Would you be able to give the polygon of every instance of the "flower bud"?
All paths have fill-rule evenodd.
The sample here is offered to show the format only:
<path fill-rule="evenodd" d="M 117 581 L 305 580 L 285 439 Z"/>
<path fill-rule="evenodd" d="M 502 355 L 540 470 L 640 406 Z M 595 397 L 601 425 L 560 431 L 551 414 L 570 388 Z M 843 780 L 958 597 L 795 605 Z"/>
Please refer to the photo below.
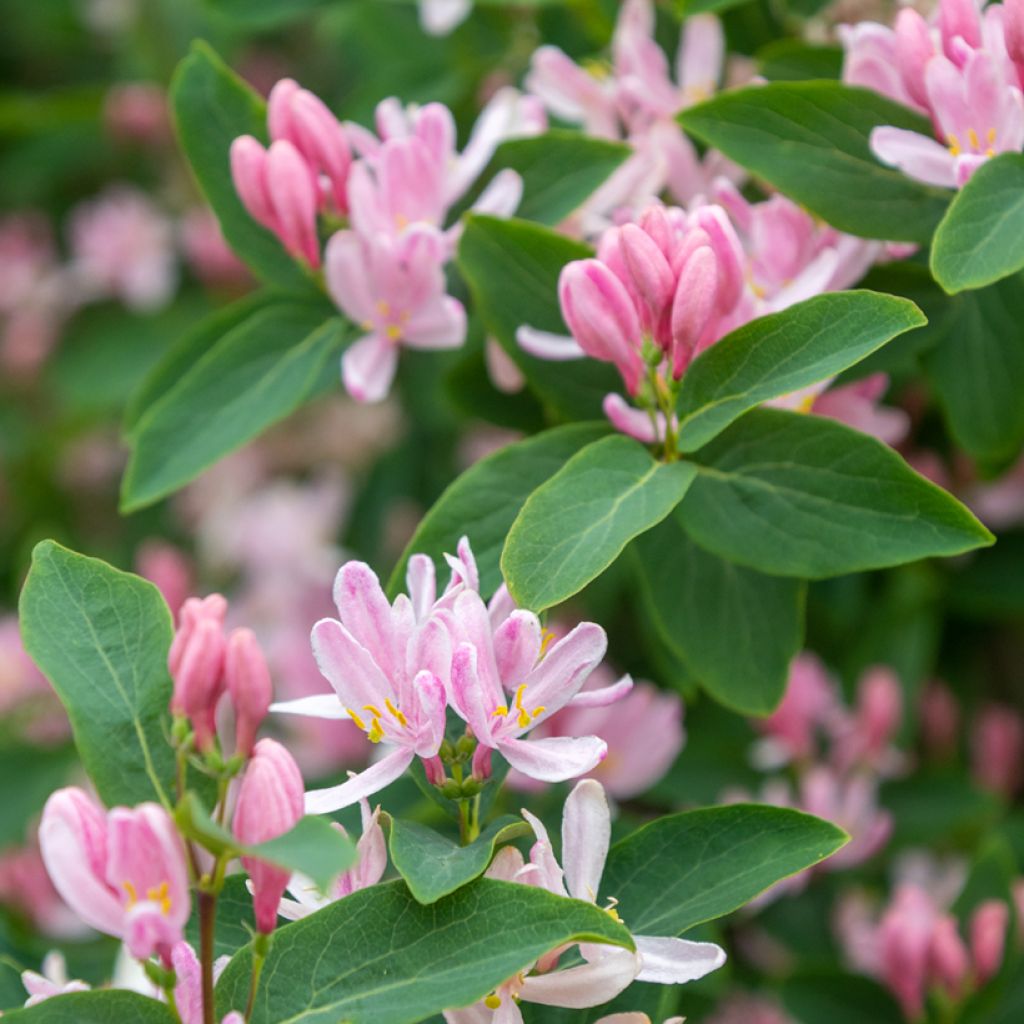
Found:
<path fill-rule="evenodd" d="M 223 673 L 225 640 L 222 626 L 228 603 L 221 595 L 214 594 L 202 600 L 190 597 L 183 605 L 180 614 L 180 624 L 168 654 L 168 665 L 174 684 L 171 705 L 172 714 L 187 716 L 195 729 L 198 748 L 205 751 L 210 749 L 215 735 L 215 714 L 217 704 L 223 691 Z"/>
<path fill-rule="evenodd" d="M 864 675 L 859 685 L 857 716 L 857 725 L 866 757 L 878 756 L 886 749 L 898 728 L 902 717 L 902 691 L 898 679 L 890 669 L 883 667 L 876 667 Z"/>
<path fill-rule="evenodd" d="M 302 818 L 304 805 L 304 784 L 299 769 L 289 752 L 276 741 L 265 738 L 256 744 L 239 790 L 233 822 L 234 835 L 244 844 L 258 844 L 280 836 L 290 830 Z M 255 920 L 258 930 L 264 933 L 271 933 L 276 926 L 278 905 L 290 879 L 290 872 L 253 857 L 243 857 L 242 862 L 252 881 Z"/>
<path fill-rule="evenodd" d="M 1004 0 L 1002 6 L 1004 35 L 1007 52 L 1013 62 L 1017 65 L 1019 71 L 1024 65 L 1024 0 Z"/>
<path fill-rule="evenodd" d="M 929 108 L 930 104 L 925 84 L 925 68 L 928 62 L 935 54 L 935 47 L 929 26 L 919 12 L 908 7 L 900 10 L 895 22 L 895 39 L 897 63 L 904 87 L 912 99 L 923 108 Z"/>
<path fill-rule="evenodd" d="M 253 136 L 245 135 L 235 139 L 230 146 L 230 163 L 233 182 L 238 195 L 250 216 L 267 229 L 277 233 L 278 223 L 266 186 L 266 169 L 267 151 Z"/>
<path fill-rule="evenodd" d="M 235 712 L 236 728 L 236 742 L 235 753 L 246 758 L 251 754 L 258 729 L 268 712 L 274 694 L 269 670 L 262 651 L 253 632 L 248 629 L 235 629 L 229 637 L 225 655 L 224 674 Z"/>
<path fill-rule="evenodd" d="M 672 308 L 671 321 L 672 346 L 671 350 L 673 375 L 677 380 L 681 377 L 692 360 L 699 354 L 715 305 L 719 279 L 717 262 L 711 246 L 701 246 L 692 253 L 681 268 Z"/>
<path fill-rule="evenodd" d="M 946 992 L 953 999 L 957 999 L 962 992 L 964 984 L 970 969 L 970 964 L 967 949 L 959 934 L 956 919 L 948 915 L 939 920 L 934 927 L 929 948 L 929 966 L 932 977 Z"/>
<path fill-rule="evenodd" d="M 926 748 L 933 757 L 942 759 L 949 758 L 956 751 L 960 722 L 960 709 L 955 696 L 945 683 L 937 680 L 929 684 L 920 698 L 919 709 L 919 718 L 923 740 Z"/>
<path fill-rule="evenodd" d="M 1001 900 L 988 900 L 979 905 L 970 918 L 970 932 L 971 954 L 974 965 L 975 974 L 979 984 L 983 984 L 997 974 L 1003 962 L 1009 921 L 1009 906 Z"/>
<path fill-rule="evenodd" d="M 991 704 L 981 710 L 972 729 L 972 774 L 976 782 L 983 787 L 1008 797 L 1013 795 L 1020 787 L 1024 754 L 1024 721 L 1013 708 L 997 704 Z"/>
<path fill-rule="evenodd" d="M 697 208 L 691 222 L 706 233 L 715 256 L 718 275 L 718 289 L 716 299 L 718 311 L 723 314 L 731 312 L 743 294 L 745 283 L 744 263 L 745 258 L 741 242 L 725 211 L 717 205 L 710 205 Z"/>
<path fill-rule="evenodd" d="M 266 165 L 266 189 L 277 223 L 277 231 L 281 240 L 291 255 L 304 260 L 312 267 L 320 267 L 320 257 L 317 227 L 318 190 L 311 170 L 295 146 L 285 139 L 272 144 L 267 152 Z"/>
<path fill-rule="evenodd" d="M 970 49 L 979 49 L 982 43 L 980 18 L 974 0 L 940 0 L 938 21 L 945 55 L 956 64 L 962 64 L 958 59 L 959 49 L 955 44 L 956 39 L 962 39 Z"/>

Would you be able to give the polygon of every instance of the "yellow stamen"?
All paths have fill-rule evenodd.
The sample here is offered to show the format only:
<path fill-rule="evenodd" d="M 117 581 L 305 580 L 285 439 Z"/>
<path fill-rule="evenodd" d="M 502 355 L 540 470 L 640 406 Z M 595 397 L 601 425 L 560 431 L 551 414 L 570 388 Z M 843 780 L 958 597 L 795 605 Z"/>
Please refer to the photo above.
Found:
<path fill-rule="evenodd" d="M 347 711 L 351 719 L 361 731 L 367 731 L 367 727 L 363 719 L 351 708 L 346 708 Z"/>
<path fill-rule="evenodd" d="M 368 704 L 363 706 L 363 709 L 370 712 L 373 717 L 378 718 L 382 717 L 382 713 L 377 707 L 373 705 Z"/>
<path fill-rule="evenodd" d="M 948 135 L 949 143 L 949 151 L 952 156 L 959 156 L 962 150 L 958 138 L 953 134 Z"/>
<path fill-rule="evenodd" d="M 990 128 L 986 134 L 986 141 L 990 146 L 994 146 L 997 137 L 997 133 L 995 128 Z"/>
<path fill-rule="evenodd" d="M 367 734 L 368 738 L 371 743 L 379 743 L 383 737 L 383 731 L 381 727 L 379 719 L 374 718 L 370 729 Z"/>
<path fill-rule="evenodd" d="M 377 301 L 376 308 L 380 315 L 386 317 L 390 314 L 390 304 L 385 300 L 382 299 Z"/>
<path fill-rule="evenodd" d="M 402 334 L 402 330 L 398 325 L 392 324 L 386 328 L 385 334 L 390 341 L 395 341 L 399 340 Z"/>
<path fill-rule="evenodd" d="M 546 711 L 546 706 L 539 706 L 531 713 L 534 720 Z"/>
<path fill-rule="evenodd" d="M 403 726 L 407 726 L 408 722 L 407 718 L 389 698 L 385 698 L 385 704 L 388 710 L 397 721 Z"/>
<path fill-rule="evenodd" d="M 977 133 L 974 128 L 968 128 L 968 140 L 972 150 L 977 151 L 980 147 L 980 142 Z"/>
<path fill-rule="evenodd" d="M 492 717 L 502 717 L 508 714 L 508 709 L 507 705 L 499 705 L 492 713 Z"/>
<path fill-rule="evenodd" d="M 135 905 L 138 901 L 136 889 L 131 881 L 126 880 L 121 883 L 128 896 L 128 905 L 129 909 Z"/>
<path fill-rule="evenodd" d="M 816 396 L 812 394 L 804 397 L 798 404 L 798 411 L 805 413 L 809 413 L 813 406 Z"/>
<path fill-rule="evenodd" d="M 552 630 L 545 628 L 542 634 L 542 641 L 540 651 L 540 657 L 543 658 L 556 638 L 556 634 Z"/>
<path fill-rule="evenodd" d="M 147 898 L 152 901 L 160 904 L 161 913 L 165 916 L 170 915 L 171 906 L 171 902 L 169 894 L 169 883 L 164 880 L 158 887 L 150 888 L 147 892 Z"/>
<path fill-rule="evenodd" d="M 501 997 L 494 993 L 493 993 L 484 998 L 484 1004 L 488 1009 L 495 1010 L 500 1008 L 501 1004 Z"/>

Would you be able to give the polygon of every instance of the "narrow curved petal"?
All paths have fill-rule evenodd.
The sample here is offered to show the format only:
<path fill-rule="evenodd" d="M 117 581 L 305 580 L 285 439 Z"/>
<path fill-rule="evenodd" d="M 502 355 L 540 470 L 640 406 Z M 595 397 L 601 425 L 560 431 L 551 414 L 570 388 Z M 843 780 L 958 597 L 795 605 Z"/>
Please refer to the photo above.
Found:
<path fill-rule="evenodd" d="M 291 700 L 273 703 L 269 708 L 269 712 L 329 720 L 350 720 L 350 715 L 342 705 L 339 696 L 335 693 L 328 694 L 317 694 Z"/>
<path fill-rule="evenodd" d="M 466 329 L 466 314 L 463 306 L 457 299 L 444 295 L 423 305 L 414 312 L 404 326 L 403 340 L 409 347 L 424 349 L 445 349 L 461 347 L 465 341 Z"/>
<path fill-rule="evenodd" d="M 576 694 L 567 706 L 576 709 L 587 708 L 606 707 L 623 699 L 632 691 L 634 684 L 632 678 L 627 674 L 622 677 L 614 684 L 594 690 L 584 690 Z"/>
<path fill-rule="evenodd" d="M 309 814 L 329 813 L 349 806 L 382 790 L 400 777 L 413 761 L 415 755 L 412 749 L 402 747 L 396 750 L 346 782 L 333 787 L 310 791 L 305 794 L 305 812 Z"/>
<path fill-rule="evenodd" d="M 516 330 L 516 341 L 525 352 L 538 358 L 553 361 L 567 361 L 583 358 L 586 354 L 580 345 L 571 337 L 537 329 L 524 324 Z"/>
<path fill-rule="evenodd" d="M 342 377 L 346 389 L 357 401 L 370 403 L 380 401 L 387 396 L 397 368 L 398 356 L 397 347 L 387 339 L 374 334 L 365 336 L 353 344 L 342 356 Z"/>
<path fill-rule="evenodd" d="M 436 572 L 433 560 L 428 555 L 414 554 L 409 558 L 406 575 L 407 588 L 413 607 L 416 620 L 420 622 L 426 619 L 436 599 Z"/>
<path fill-rule="evenodd" d="M 532 778 L 548 783 L 563 782 L 591 772 L 607 755 L 607 743 L 595 736 L 571 738 L 565 737 L 554 737 L 530 741 L 515 739 L 503 739 L 499 745 L 499 750 L 513 768 Z"/>
<path fill-rule="evenodd" d="M 372 321 L 375 314 L 375 295 L 369 272 L 369 262 L 363 240 L 354 231 L 340 231 L 333 234 L 326 245 L 324 267 L 325 281 L 332 300 L 346 315 L 358 324 L 364 324 Z"/>
<path fill-rule="evenodd" d="M 881 126 L 872 130 L 869 141 L 873 153 L 884 163 L 897 167 L 910 177 L 928 184 L 953 188 L 956 182 L 955 159 L 946 148 L 934 140 L 914 132 L 889 126 Z"/>
<path fill-rule="evenodd" d="M 562 827 L 562 865 L 569 894 L 578 899 L 596 902 L 610 842 L 611 830 L 610 812 L 603 787 L 594 780 L 584 780 L 576 785 L 565 802 Z"/>
<path fill-rule="evenodd" d="M 522 199 L 524 185 L 522 177 L 514 170 L 506 169 L 499 172 L 486 187 L 472 206 L 473 211 L 497 217 L 510 217 L 514 214 Z"/>
<path fill-rule="evenodd" d="M 535 725 L 566 705 L 580 690 L 593 670 L 603 660 L 607 646 L 607 638 L 604 630 L 595 623 L 583 622 L 578 625 L 565 637 L 556 643 L 539 663 L 527 679 L 529 700 L 532 708 L 543 706 L 546 710 L 532 721 Z"/>
<path fill-rule="evenodd" d="M 665 984 L 678 984 L 696 980 L 717 969 L 725 963 L 726 953 L 714 943 L 695 942 L 669 937 L 633 936 L 641 959 L 641 967 L 636 980 Z"/>
<path fill-rule="evenodd" d="M 336 691 L 343 707 L 360 709 L 368 704 L 375 704 L 384 696 L 393 696 L 391 686 L 371 652 L 357 642 L 350 632 L 335 619 L 322 619 L 314 625 L 311 636 L 313 653 L 321 673 Z"/>
<path fill-rule="evenodd" d="M 573 1008 L 582 1008 L 601 1005 L 622 992 L 637 976 L 638 957 L 628 950 L 616 949 L 596 961 L 560 971 L 526 977 L 520 995 L 523 1000 L 543 1005 Z"/>
<path fill-rule="evenodd" d="M 479 741 L 492 746 L 493 725 L 496 720 L 492 715 L 496 703 L 494 695 L 486 692 L 480 678 L 476 648 L 467 642 L 458 646 L 453 657 L 451 679 L 452 703 L 455 710 L 471 728 Z"/>
<path fill-rule="evenodd" d="M 517 609 L 503 621 L 494 632 L 494 652 L 499 675 L 506 690 L 514 691 L 520 682 L 525 680 L 534 667 L 540 654 L 542 642 L 542 630 L 537 616 L 525 610 Z"/>
<path fill-rule="evenodd" d="M 631 405 L 618 393 L 609 393 L 602 402 L 603 410 L 609 421 L 619 432 L 645 443 L 652 444 L 664 438 L 665 432 L 665 416 L 658 412 L 653 420 L 647 412 Z"/>

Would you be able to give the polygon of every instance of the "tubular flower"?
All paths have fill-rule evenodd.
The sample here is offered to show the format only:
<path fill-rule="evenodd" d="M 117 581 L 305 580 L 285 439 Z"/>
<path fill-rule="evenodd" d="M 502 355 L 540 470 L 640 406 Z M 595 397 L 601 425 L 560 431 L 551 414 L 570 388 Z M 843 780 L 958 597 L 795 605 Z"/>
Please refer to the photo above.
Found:
<path fill-rule="evenodd" d="M 168 964 L 173 945 L 180 940 L 191 909 L 184 845 L 169 815 L 161 806 L 147 802 L 133 809 L 119 807 L 106 812 L 79 788 L 71 787 L 56 791 L 46 802 L 39 831 L 41 852 L 52 881 L 63 899 L 91 927 L 124 940 L 133 956 L 144 960 L 157 953 Z"/>
<path fill-rule="evenodd" d="M 579 693 L 591 672 L 603 659 L 606 647 L 606 633 L 594 623 L 583 623 L 547 650 L 539 621 L 533 613 L 519 609 L 513 611 L 495 628 L 483 599 L 475 591 L 466 590 L 458 595 L 449 611 L 439 612 L 448 624 L 455 645 L 451 673 L 451 702 L 455 711 L 468 724 L 479 744 L 474 769 L 479 776 L 488 773 L 487 751 L 498 750 L 512 766 L 525 775 L 546 782 L 565 781 L 590 771 L 604 758 L 608 747 L 599 737 L 551 737 L 530 742 L 521 738 L 571 701 Z"/>
<path fill-rule="evenodd" d="M 319 620 L 312 630 L 313 650 L 322 673 L 336 693 L 275 705 L 273 710 L 352 721 L 373 742 L 396 748 L 368 769 L 340 785 L 306 794 L 306 812 L 323 813 L 346 807 L 380 790 L 401 776 L 417 755 L 432 765 L 444 738 L 447 683 L 450 674 L 451 644 L 446 630 L 437 618 L 403 594 L 390 605 L 375 574 L 365 563 L 352 561 L 340 568 L 333 591 L 340 618 Z M 420 595 L 423 586 L 418 577 L 409 590 Z M 423 572 L 421 561 L 410 573 Z M 427 611 L 425 619 L 417 620 L 418 611 Z"/>
<path fill-rule="evenodd" d="M 168 667 L 174 683 L 171 704 L 171 713 L 188 717 L 195 731 L 197 744 L 201 750 L 210 749 L 216 734 L 215 710 L 225 688 L 224 668 L 226 643 L 223 626 L 228 604 L 220 594 L 212 594 L 204 599 L 190 598 L 183 603 L 179 615 L 179 624 L 168 654 Z"/>

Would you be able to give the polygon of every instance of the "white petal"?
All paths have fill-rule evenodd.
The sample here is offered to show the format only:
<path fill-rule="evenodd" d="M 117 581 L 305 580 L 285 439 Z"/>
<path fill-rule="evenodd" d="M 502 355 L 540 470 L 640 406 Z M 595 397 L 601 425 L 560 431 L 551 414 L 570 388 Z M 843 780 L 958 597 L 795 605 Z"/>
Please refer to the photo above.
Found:
<path fill-rule="evenodd" d="M 318 694 L 272 704 L 269 708 L 270 712 L 331 720 L 348 720 L 350 716 L 341 703 L 336 693 Z"/>
<path fill-rule="evenodd" d="M 524 324 L 516 330 L 516 341 L 524 351 L 539 358 L 556 361 L 574 360 L 585 356 L 585 352 L 572 337 L 540 330 Z"/>
<path fill-rule="evenodd" d="M 584 780 L 577 784 L 565 802 L 562 829 L 562 864 L 569 894 L 578 899 L 596 902 L 610 842 L 611 829 L 609 808 L 603 787 L 596 780 Z"/>
<path fill-rule="evenodd" d="M 638 980 L 663 984 L 678 984 L 696 980 L 717 969 L 725 963 L 726 953 L 714 943 L 695 942 L 669 937 L 633 936 L 641 959 L 641 968 L 637 976 Z"/>

